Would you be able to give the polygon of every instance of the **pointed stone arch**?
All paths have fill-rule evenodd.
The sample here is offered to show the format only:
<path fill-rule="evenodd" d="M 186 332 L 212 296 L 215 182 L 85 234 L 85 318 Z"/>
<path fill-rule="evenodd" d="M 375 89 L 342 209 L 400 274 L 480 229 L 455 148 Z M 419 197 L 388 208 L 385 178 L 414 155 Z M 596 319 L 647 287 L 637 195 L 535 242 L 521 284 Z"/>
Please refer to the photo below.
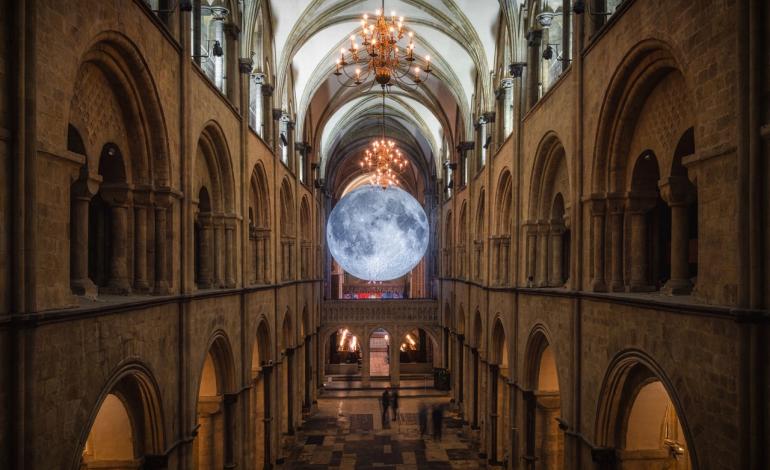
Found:
<path fill-rule="evenodd" d="M 149 369 L 143 363 L 131 362 L 123 365 L 113 373 L 98 396 L 87 423 L 83 428 L 70 468 L 74 470 L 93 468 L 101 468 L 99 463 L 121 461 L 127 465 L 134 465 L 141 461 L 162 460 L 166 445 L 162 401 L 158 385 Z"/>
<path fill-rule="evenodd" d="M 651 468 L 667 468 L 675 459 L 679 462 L 677 468 L 700 469 L 697 456 L 692 445 L 693 439 L 682 405 L 673 383 L 662 368 L 649 356 L 642 351 L 630 349 L 618 353 L 610 362 L 600 390 L 597 410 L 596 435 L 597 445 L 614 450 L 622 466 L 633 465 L 634 461 L 645 460 Z"/>

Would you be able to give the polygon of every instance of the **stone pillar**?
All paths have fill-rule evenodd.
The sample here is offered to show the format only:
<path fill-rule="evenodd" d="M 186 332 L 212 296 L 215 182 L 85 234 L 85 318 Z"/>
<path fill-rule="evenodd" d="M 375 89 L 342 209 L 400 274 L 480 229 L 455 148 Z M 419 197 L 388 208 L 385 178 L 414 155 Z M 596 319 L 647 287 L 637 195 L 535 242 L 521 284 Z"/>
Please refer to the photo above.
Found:
<path fill-rule="evenodd" d="M 393 332 L 390 338 L 390 362 L 389 366 L 391 387 L 396 388 L 400 386 L 400 354 L 399 345 L 397 340 L 400 336 L 398 329 L 394 327 Z"/>
<path fill-rule="evenodd" d="M 670 278 L 663 287 L 662 291 L 671 295 L 689 294 L 692 290 L 692 284 L 689 278 L 689 232 L 688 205 L 692 202 L 694 194 L 690 190 L 690 184 L 685 177 L 671 177 L 665 182 L 660 184 L 661 195 L 671 208 L 671 251 L 670 256 L 671 274 Z"/>
<path fill-rule="evenodd" d="M 253 106 L 250 110 L 250 124 L 253 130 L 260 136 L 264 136 L 264 100 L 262 88 L 265 83 L 266 78 L 263 73 L 256 73 L 251 76 L 251 80 L 252 88 L 250 98 L 253 102 Z"/>
<path fill-rule="evenodd" d="M 604 245 L 605 200 L 595 196 L 590 202 L 590 206 L 592 222 L 592 229 L 593 237 L 592 241 L 593 273 L 591 284 L 591 290 L 595 292 L 603 292 L 607 290 L 604 273 L 605 266 L 604 253 Z"/>
<path fill-rule="evenodd" d="M 511 242 L 510 237 L 506 237 L 501 240 L 501 246 L 502 254 L 500 262 L 501 264 L 501 283 L 506 286 L 510 284 L 511 277 L 510 274 L 510 244 Z"/>
<path fill-rule="evenodd" d="M 562 287 L 564 284 L 564 279 L 562 266 L 563 264 L 563 241 L 564 227 L 560 221 L 552 221 L 550 233 L 551 243 L 551 264 L 549 285 L 555 287 Z"/>
<path fill-rule="evenodd" d="M 501 82 L 501 87 L 503 91 L 503 124 L 502 128 L 503 130 L 502 139 L 505 140 L 511 133 L 513 129 L 513 78 L 504 78 Z"/>
<path fill-rule="evenodd" d="M 560 400 L 558 393 L 546 392 L 546 394 L 538 395 L 536 399 L 537 405 L 537 421 L 536 426 L 541 428 L 540 434 L 542 438 L 537 456 L 542 465 L 541 468 L 548 469 L 562 468 L 563 456 L 563 439 L 560 439 L 559 433 L 561 432 L 557 424 L 556 419 L 559 415 L 560 411 Z"/>
<path fill-rule="evenodd" d="M 213 255 L 213 277 L 214 287 L 221 288 L 225 288 L 225 277 L 223 272 L 224 266 L 223 254 L 224 248 L 224 225 L 222 217 L 218 216 L 212 219 L 213 225 L 213 243 L 211 246 L 211 251 Z"/>
<path fill-rule="evenodd" d="M 541 58 L 540 46 L 542 41 L 542 31 L 532 29 L 527 34 L 528 56 L 527 60 L 528 64 L 528 71 L 526 79 L 526 110 L 530 110 L 539 99 L 539 66 Z"/>
<path fill-rule="evenodd" d="M 616 199 L 610 200 L 610 228 L 611 250 L 610 262 L 611 262 L 611 277 L 610 291 L 617 292 L 623 291 L 624 287 L 623 264 L 623 243 L 624 213 L 624 205 L 622 200 Z"/>
<path fill-rule="evenodd" d="M 134 291 L 144 293 L 149 292 L 150 288 L 148 278 L 148 261 L 147 257 L 148 249 L 148 223 L 147 209 L 150 203 L 150 197 L 149 188 L 142 190 L 138 190 L 134 192 Z"/>
<path fill-rule="evenodd" d="M 94 297 L 98 289 L 89 277 L 88 268 L 89 240 L 89 202 L 98 191 L 101 177 L 95 177 L 81 176 L 81 178 L 73 184 L 71 194 L 72 200 L 70 222 L 72 226 L 72 238 L 70 242 L 70 266 L 71 278 L 70 283 L 73 294 Z"/>
<path fill-rule="evenodd" d="M 129 279 L 128 232 L 129 228 L 128 213 L 131 196 L 130 188 L 124 185 L 118 186 L 112 185 L 108 187 L 103 187 L 102 192 L 105 201 L 110 204 L 112 223 L 111 232 L 112 236 L 111 242 L 110 278 L 104 291 L 111 294 L 124 295 L 131 293 L 131 285 Z"/>
<path fill-rule="evenodd" d="M 294 435 L 294 403 L 295 399 L 294 394 L 294 369 L 293 365 L 294 351 L 293 349 L 286 349 L 285 364 L 287 368 L 287 395 L 285 398 L 287 401 L 287 410 L 288 408 L 287 417 L 287 435 Z"/>
<path fill-rule="evenodd" d="M 211 215 L 207 213 L 202 213 L 198 215 L 198 222 L 200 227 L 199 248 L 199 269 L 197 283 L 199 289 L 210 289 L 212 286 L 212 262 L 213 258 L 212 253 L 212 226 Z"/>
<path fill-rule="evenodd" d="M 145 292 L 149 291 L 149 285 L 147 279 L 147 213 L 146 206 L 140 205 L 134 205 L 134 240 L 135 244 L 134 255 L 134 290 L 138 292 Z"/>
<path fill-rule="evenodd" d="M 630 265 L 630 279 L 627 288 L 628 292 L 648 292 L 654 290 L 647 276 L 649 259 L 648 258 L 648 247 L 646 215 L 652 206 L 651 200 L 647 198 L 631 196 L 628 205 L 628 211 L 630 215 L 630 241 L 629 245 Z"/>
<path fill-rule="evenodd" d="M 232 288 L 236 286 L 235 274 L 235 268 L 234 239 L 235 225 L 233 221 L 227 220 L 224 225 L 225 235 L 225 287 Z"/>
<path fill-rule="evenodd" d="M 362 368 L 361 366 L 362 386 L 364 387 L 368 387 L 371 381 L 370 377 L 371 373 L 370 368 L 370 343 L 369 339 L 364 340 L 362 337 L 359 343 L 361 349 L 362 357 Z"/>
<path fill-rule="evenodd" d="M 537 236 L 537 225 L 533 223 L 526 226 L 526 246 L 527 254 L 526 287 L 534 287 L 536 270 Z"/>
<path fill-rule="evenodd" d="M 167 227 L 168 208 L 170 205 L 170 199 L 168 195 L 160 195 L 156 194 L 154 211 L 155 221 L 155 284 L 154 290 L 156 294 L 163 295 L 170 293 L 170 286 L 168 270 L 167 245 L 167 241 L 168 225 Z"/>
<path fill-rule="evenodd" d="M 548 287 L 548 251 L 549 225 L 544 222 L 540 222 L 538 226 L 537 239 L 536 277 L 536 287 Z"/>

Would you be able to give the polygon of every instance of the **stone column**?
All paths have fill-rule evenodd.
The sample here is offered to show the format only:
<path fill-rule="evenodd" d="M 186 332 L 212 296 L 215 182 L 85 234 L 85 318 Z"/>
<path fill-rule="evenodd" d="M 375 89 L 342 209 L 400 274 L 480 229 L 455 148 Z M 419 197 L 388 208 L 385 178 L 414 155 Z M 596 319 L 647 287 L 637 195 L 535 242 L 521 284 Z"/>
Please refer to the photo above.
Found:
<path fill-rule="evenodd" d="M 543 222 L 538 223 L 537 241 L 536 276 L 536 287 L 548 287 L 548 252 L 549 224 Z"/>
<path fill-rule="evenodd" d="M 362 385 L 364 387 L 368 387 L 371 381 L 370 360 L 370 341 L 362 338 L 359 343 L 361 349 L 362 357 L 362 367 L 361 367 Z"/>
<path fill-rule="evenodd" d="M 70 282 L 72 292 L 77 295 L 82 295 L 93 297 L 97 294 L 97 288 L 89 277 L 88 268 L 89 240 L 89 207 L 90 201 L 97 192 L 102 177 L 81 176 L 81 178 L 73 184 L 71 195 L 72 199 L 71 210 L 72 239 L 70 241 L 70 267 L 71 277 Z"/>
<path fill-rule="evenodd" d="M 168 194 L 156 194 L 154 211 L 155 221 L 155 285 L 154 290 L 156 294 L 163 295 L 170 293 L 170 285 L 168 272 L 167 241 L 168 225 L 167 227 L 168 208 L 171 202 Z"/>
<path fill-rule="evenodd" d="M 593 242 L 592 248 L 593 264 L 593 275 L 591 283 L 591 290 L 595 292 L 603 292 L 607 290 L 604 273 L 605 264 L 604 257 L 604 233 L 605 211 L 605 201 L 598 196 L 594 196 L 590 202 L 590 206 L 592 222 Z"/>
<path fill-rule="evenodd" d="M 199 289 L 210 289 L 212 286 L 212 226 L 211 215 L 208 213 L 202 213 L 198 215 L 198 222 L 200 227 L 199 250 L 199 269 L 197 282 Z"/>
<path fill-rule="evenodd" d="M 134 255 L 134 290 L 137 292 L 145 292 L 149 291 L 149 285 L 147 279 L 147 213 L 146 206 L 142 205 L 134 205 L 134 240 L 135 244 Z"/>
<path fill-rule="evenodd" d="M 539 99 L 539 66 L 541 58 L 540 46 L 542 41 L 542 31 L 532 29 L 527 34 L 528 56 L 527 60 L 528 64 L 528 71 L 526 79 L 526 110 L 530 110 Z"/>
<path fill-rule="evenodd" d="M 510 241 L 511 243 L 510 237 L 506 237 L 501 240 L 501 246 L 502 254 L 500 262 L 501 264 L 501 283 L 506 286 L 510 284 Z"/>
<path fill-rule="evenodd" d="M 622 200 L 613 198 L 610 202 L 610 215 L 611 263 L 611 279 L 610 290 L 613 292 L 619 292 L 624 290 L 623 261 L 623 242 L 624 212 L 624 204 Z"/>
<path fill-rule="evenodd" d="M 213 243 L 211 246 L 211 251 L 213 255 L 213 277 L 214 287 L 219 288 L 225 288 L 225 277 L 223 272 L 224 266 L 223 258 L 224 244 L 224 225 L 221 216 L 217 216 L 212 219 Z"/>
<path fill-rule="evenodd" d="M 671 251 L 670 256 L 671 274 L 662 291 L 671 295 L 689 294 L 692 290 L 692 284 L 689 278 L 689 232 L 688 205 L 694 200 L 694 195 L 685 177 L 671 177 L 665 182 L 660 184 L 661 195 L 671 208 Z"/>
<path fill-rule="evenodd" d="M 502 128 L 503 130 L 502 139 L 504 140 L 509 136 L 513 129 L 513 78 L 504 78 L 501 82 L 501 87 L 503 91 L 503 124 Z"/>
<path fill-rule="evenodd" d="M 143 188 L 143 190 L 134 190 L 134 291 L 142 293 L 150 292 L 147 272 L 148 262 L 147 258 L 148 244 L 147 209 L 150 203 L 151 196 L 149 192 L 150 188 Z"/>
<path fill-rule="evenodd" d="M 648 258 L 648 249 L 646 214 L 651 208 L 654 201 L 646 197 L 630 196 L 628 203 L 628 211 L 630 215 L 630 241 L 629 245 L 630 265 L 630 279 L 627 288 L 628 292 L 648 292 L 654 289 L 649 280 L 647 275 L 649 259 Z"/>
<path fill-rule="evenodd" d="M 235 279 L 234 258 L 235 257 L 234 250 L 234 239 L 235 225 L 232 220 L 226 220 L 224 224 L 225 236 L 225 286 L 229 288 L 235 287 L 236 283 Z"/>
<path fill-rule="evenodd" d="M 526 287 L 534 287 L 536 270 L 537 236 L 537 224 L 531 223 L 526 225 L 526 245 L 527 255 L 526 260 L 527 264 L 526 277 Z"/>
<path fill-rule="evenodd" d="M 537 406 L 537 420 L 536 427 L 542 427 L 540 434 L 542 439 L 539 449 L 538 457 L 544 469 L 558 468 L 562 468 L 563 454 L 563 443 L 559 438 L 560 431 L 556 423 L 556 419 L 559 415 L 560 411 L 560 399 L 557 393 L 547 392 L 543 394 L 538 394 L 536 398 Z"/>
<path fill-rule="evenodd" d="M 294 376 L 293 378 L 294 370 L 293 363 L 294 353 L 294 349 L 287 349 L 286 351 L 285 364 L 287 368 L 287 395 L 285 398 L 287 401 L 287 435 L 294 435 Z"/>
<path fill-rule="evenodd" d="M 400 333 L 397 328 L 394 327 L 390 339 L 390 362 L 389 366 L 391 387 L 396 388 L 400 386 L 400 353 L 398 339 L 400 337 Z"/>
<path fill-rule="evenodd" d="M 250 123 L 254 131 L 260 136 L 264 136 L 264 99 L 262 89 L 266 79 L 264 73 L 256 73 L 251 76 L 252 92 L 249 99 L 254 101 L 254 107 L 250 111 Z"/>
<path fill-rule="evenodd" d="M 123 185 L 110 185 L 110 187 L 103 187 L 102 192 L 104 199 L 111 207 L 112 226 L 111 231 L 111 247 L 110 278 L 104 291 L 111 294 L 124 295 L 131 293 L 131 285 L 129 279 L 128 232 L 128 213 L 131 196 L 130 187 Z"/>
<path fill-rule="evenodd" d="M 551 264 L 549 285 L 555 287 L 560 287 L 564 285 L 564 279 L 562 266 L 563 264 L 563 241 L 564 227 L 560 221 L 552 221 L 550 233 L 551 243 Z"/>

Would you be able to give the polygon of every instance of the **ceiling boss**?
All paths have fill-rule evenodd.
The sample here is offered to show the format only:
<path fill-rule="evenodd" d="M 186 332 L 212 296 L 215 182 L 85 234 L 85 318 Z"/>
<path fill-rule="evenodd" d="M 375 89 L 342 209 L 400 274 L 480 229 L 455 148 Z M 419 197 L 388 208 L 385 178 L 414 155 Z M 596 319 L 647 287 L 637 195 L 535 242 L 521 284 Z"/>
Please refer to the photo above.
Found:
<path fill-rule="evenodd" d="M 405 32 L 403 17 L 397 17 L 394 10 L 389 18 L 385 16 L 384 0 L 382 0 L 382 8 L 375 12 L 376 18 L 372 21 L 366 13 L 362 16 L 360 32 L 356 35 L 351 35 L 349 48 L 341 48 L 340 55 L 337 60 L 334 74 L 343 86 L 354 87 L 369 83 L 370 88 L 376 83 L 380 84 L 383 88 L 398 85 L 403 88 L 415 88 L 427 79 L 431 72 L 430 56 L 425 56 L 424 61 L 415 56 L 414 32 Z M 402 47 L 398 46 L 406 34 L 409 43 Z M 360 38 L 361 44 L 357 43 Z"/>

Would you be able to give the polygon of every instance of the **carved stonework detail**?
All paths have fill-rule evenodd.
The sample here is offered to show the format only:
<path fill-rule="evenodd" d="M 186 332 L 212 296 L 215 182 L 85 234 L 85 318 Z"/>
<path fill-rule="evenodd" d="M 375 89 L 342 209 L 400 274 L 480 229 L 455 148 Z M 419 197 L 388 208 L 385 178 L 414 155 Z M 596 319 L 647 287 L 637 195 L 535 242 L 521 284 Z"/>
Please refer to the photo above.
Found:
<path fill-rule="evenodd" d="M 376 300 L 372 301 L 362 300 L 340 300 L 336 301 L 325 301 L 322 305 L 322 323 L 366 323 L 387 321 L 388 322 L 411 323 L 423 325 L 438 324 L 439 319 L 438 302 L 422 300 L 390 300 L 386 301 Z"/>

